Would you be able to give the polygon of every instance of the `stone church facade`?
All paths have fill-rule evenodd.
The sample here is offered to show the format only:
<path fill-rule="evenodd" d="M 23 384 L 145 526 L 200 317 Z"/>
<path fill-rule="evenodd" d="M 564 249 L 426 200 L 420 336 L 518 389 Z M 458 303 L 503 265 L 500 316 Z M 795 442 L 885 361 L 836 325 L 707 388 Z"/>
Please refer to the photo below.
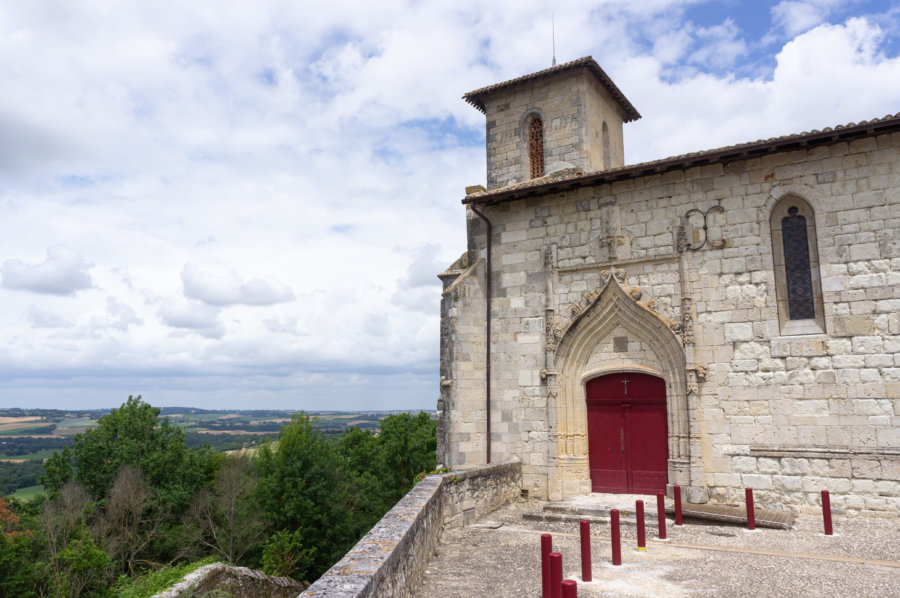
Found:
<path fill-rule="evenodd" d="M 486 116 L 487 185 L 466 188 L 467 252 L 444 273 L 441 309 L 441 394 L 438 406 L 438 461 L 455 468 L 513 459 L 522 461 L 523 487 L 532 496 L 552 499 L 595 491 L 652 493 L 679 483 L 693 502 L 741 500 L 745 486 L 755 488 L 758 503 L 773 505 L 813 505 L 827 488 L 835 505 L 845 509 L 900 513 L 900 115 L 633 165 L 624 165 L 623 127 L 641 116 L 593 59 L 585 58 L 465 94 L 464 98 Z"/>

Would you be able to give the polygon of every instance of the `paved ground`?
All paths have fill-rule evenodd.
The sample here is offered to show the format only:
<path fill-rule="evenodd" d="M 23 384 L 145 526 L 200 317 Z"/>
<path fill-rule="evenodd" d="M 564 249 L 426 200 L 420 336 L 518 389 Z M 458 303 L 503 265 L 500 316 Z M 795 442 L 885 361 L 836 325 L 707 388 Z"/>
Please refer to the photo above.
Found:
<path fill-rule="evenodd" d="M 552 533 L 554 549 L 563 555 L 564 578 L 577 580 L 579 597 L 749 597 L 892 598 L 900 596 L 900 517 L 888 518 L 834 516 L 835 536 L 823 536 L 820 517 L 813 514 L 800 515 L 791 530 L 760 529 L 751 532 L 737 526 L 687 522 L 678 528 L 668 519 L 668 541 L 656 540 L 657 528 L 648 526 L 648 551 L 637 552 L 634 522 L 623 523 L 622 566 L 612 567 L 608 523 L 592 523 L 593 582 L 581 582 L 578 522 L 528 521 L 521 516 L 526 512 L 540 511 L 545 503 L 531 501 L 510 505 L 469 527 L 446 531 L 416 593 L 415 597 L 539 597 L 541 593 L 540 556 L 540 533 Z M 590 499 L 611 506 L 633 506 L 632 496 L 596 495 Z M 656 507 L 653 497 L 645 497 L 648 525 L 656 521 Z"/>

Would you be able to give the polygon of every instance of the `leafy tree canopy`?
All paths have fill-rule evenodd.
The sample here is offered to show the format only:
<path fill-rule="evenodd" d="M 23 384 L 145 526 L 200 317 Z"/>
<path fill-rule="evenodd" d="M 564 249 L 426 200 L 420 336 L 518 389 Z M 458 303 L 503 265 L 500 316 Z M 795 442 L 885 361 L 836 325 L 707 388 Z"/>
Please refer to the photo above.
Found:
<path fill-rule="evenodd" d="M 126 465 L 136 468 L 145 476 L 151 486 L 160 493 L 160 498 L 176 512 L 180 512 L 187 506 L 194 491 L 211 480 L 215 471 L 215 459 L 207 446 L 193 451 L 186 446 L 184 432 L 167 419 L 159 419 L 160 409 L 147 404 L 139 397 L 130 396 L 125 404 L 99 419 L 96 426 L 75 437 L 73 448 L 55 454 L 47 461 L 42 482 L 51 494 L 56 494 L 71 477 L 85 487 L 95 500 L 100 500 L 108 493 L 121 468 Z"/>

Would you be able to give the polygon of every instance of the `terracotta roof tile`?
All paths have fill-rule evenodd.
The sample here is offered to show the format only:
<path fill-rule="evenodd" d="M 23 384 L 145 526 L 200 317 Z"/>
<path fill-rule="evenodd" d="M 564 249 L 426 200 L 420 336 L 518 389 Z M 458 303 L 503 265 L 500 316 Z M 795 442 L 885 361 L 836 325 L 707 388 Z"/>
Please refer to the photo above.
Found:
<path fill-rule="evenodd" d="M 510 80 L 491 85 L 466 93 L 462 98 L 485 114 L 485 107 L 483 98 L 497 91 L 512 87 L 523 82 L 539 79 L 555 75 L 562 72 L 580 68 L 586 68 L 594 75 L 620 105 L 625 114 L 625 123 L 642 118 L 639 113 L 592 57 L 588 56 L 582 58 Z"/>
<path fill-rule="evenodd" d="M 900 112 L 884 117 L 799 133 L 679 155 L 613 169 L 588 173 L 574 172 L 570 169 L 558 173 L 489 191 L 481 191 L 467 195 L 462 204 L 498 203 L 567 188 L 638 176 L 697 165 L 744 158 L 819 143 L 824 143 L 846 138 L 882 133 L 900 129 Z"/>

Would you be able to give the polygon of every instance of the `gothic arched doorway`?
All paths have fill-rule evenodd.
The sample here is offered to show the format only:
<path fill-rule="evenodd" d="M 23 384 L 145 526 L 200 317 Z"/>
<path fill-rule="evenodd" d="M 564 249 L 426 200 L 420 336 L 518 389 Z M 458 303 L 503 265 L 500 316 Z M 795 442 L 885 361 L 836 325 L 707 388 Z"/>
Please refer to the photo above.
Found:
<path fill-rule="evenodd" d="M 635 372 L 625 372 L 598 377 L 586 382 L 589 460 L 592 492 L 651 494 L 665 491 L 667 481 L 668 439 L 665 381 L 659 377 Z"/>

